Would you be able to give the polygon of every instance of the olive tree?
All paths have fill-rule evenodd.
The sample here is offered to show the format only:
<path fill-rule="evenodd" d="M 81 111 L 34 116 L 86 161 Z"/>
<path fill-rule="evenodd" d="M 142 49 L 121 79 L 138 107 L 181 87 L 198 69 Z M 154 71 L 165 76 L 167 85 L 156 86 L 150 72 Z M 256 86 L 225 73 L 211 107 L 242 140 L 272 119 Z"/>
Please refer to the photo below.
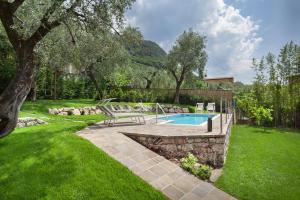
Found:
<path fill-rule="evenodd" d="M 196 32 L 190 30 L 188 31 L 184 31 L 182 35 L 180 35 L 175 44 L 171 50 L 168 55 L 166 64 L 166 68 L 172 75 L 175 79 L 176 83 L 176 87 L 174 99 L 174 103 L 179 103 L 179 94 L 180 88 L 187 74 L 196 70 L 204 66 L 204 62 L 208 59 L 205 50 L 205 37 Z"/>
<path fill-rule="evenodd" d="M 30 90 L 36 72 L 35 63 L 35 55 L 34 50 L 38 43 L 52 30 L 62 24 L 66 24 L 70 22 L 75 22 L 87 29 L 92 29 L 96 26 L 105 29 L 110 29 L 117 25 L 121 25 L 125 10 L 131 6 L 133 0 L 57 0 L 0 0 L 0 19 L 10 42 L 15 52 L 18 63 L 15 76 L 0 95 L 0 137 L 7 135 L 13 131 L 16 125 L 19 110 Z"/>

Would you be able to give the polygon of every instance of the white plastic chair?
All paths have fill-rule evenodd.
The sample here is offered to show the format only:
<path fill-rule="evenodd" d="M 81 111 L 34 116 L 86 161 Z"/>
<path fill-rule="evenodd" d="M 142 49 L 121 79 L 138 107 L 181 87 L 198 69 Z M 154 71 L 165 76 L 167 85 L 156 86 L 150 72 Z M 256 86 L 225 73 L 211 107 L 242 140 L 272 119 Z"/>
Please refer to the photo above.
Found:
<path fill-rule="evenodd" d="M 204 111 L 204 103 L 196 103 L 196 111 Z"/>
<path fill-rule="evenodd" d="M 215 112 L 215 103 L 208 103 L 207 107 L 207 111 L 211 112 Z"/>

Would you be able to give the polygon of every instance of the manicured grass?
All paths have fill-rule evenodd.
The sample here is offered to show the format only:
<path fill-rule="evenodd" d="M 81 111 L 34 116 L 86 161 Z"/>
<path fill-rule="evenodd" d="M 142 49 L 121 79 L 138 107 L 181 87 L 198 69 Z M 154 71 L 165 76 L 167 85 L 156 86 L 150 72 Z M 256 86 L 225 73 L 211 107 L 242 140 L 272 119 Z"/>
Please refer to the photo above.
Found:
<path fill-rule="evenodd" d="M 104 117 L 100 115 L 82 116 L 55 116 L 47 114 L 47 107 L 58 107 L 71 106 L 76 107 L 94 105 L 95 102 L 88 100 L 73 100 L 71 101 L 39 101 L 35 103 L 26 102 L 22 109 L 21 116 L 43 117 L 49 124 L 32 127 L 17 129 L 10 135 L 0 140 L 0 199 L 52 199 L 102 199 L 106 200 L 111 199 L 130 199 L 134 200 L 151 199 L 166 199 L 161 193 L 154 189 L 119 163 L 100 150 L 89 142 L 74 134 L 77 131 L 84 128 L 89 124 L 102 120 Z"/>
<path fill-rule="evenodd" d="M 218 187 L 240 199 L 247 200 L 259 199 L 260 200 L 300 200 L 300 132 L 282 130 L 278 129 L 267 129 L 265 133 L 263 129 L 247 126 L 235 125 L 232 134 L 230 141 L 229 153 L 227 159 L 224 169 L 223 174 L 216 183 Z"/>

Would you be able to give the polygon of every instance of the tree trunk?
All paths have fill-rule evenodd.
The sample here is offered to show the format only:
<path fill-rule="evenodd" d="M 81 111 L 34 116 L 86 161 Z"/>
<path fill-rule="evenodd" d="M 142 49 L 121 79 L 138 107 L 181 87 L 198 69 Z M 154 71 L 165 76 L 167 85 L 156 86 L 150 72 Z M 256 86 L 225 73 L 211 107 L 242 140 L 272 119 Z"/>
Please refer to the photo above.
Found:
<path fill-rule="evenodd" d="M 31 86 L 31 89 L 27 97 L 28 100 L 35 102 L 37 99 L 37 77 L 39 72 L 40 66 L 39 60 L 38 60 L 36 56 L 35 55 L 33 62 L 34 66 L 33 66 L 36 72 L 35 74 L 34 72 L 34 79 Z"/>
<path fill-rule="evenodd" d="M 150 89 L 152 84 L 152 80 L 146 79 L 146 89 Z"/>
<path fill-rule="evenodd" d="M 53 92 L 53 99 L 56 100 L 57 98 L 57 72 L 55 68 L 54 75 L 54 83 L 53 87 L 54 85 Z"/>
<path fill-rule="evenodd" d="M 93 83 L 99 95 L 100 99 L 104 98 L 103 97 L 103 94 L 101 88 L 99 86 L 97 81 L 95 77 L 91 66 L 89 67 L 88 67 L 87 71 L 86 69 L 87 74 Z"/>
<path fill-rule="evenodd" d="M 24 48 L 18 53 L 18 57 L 19 65 L 17 69 L 16 74 L 14 78 L 2 93 L 0 96 L 0 137 L 4 137 L 13 131 L 16 126 L 18 117 L 19 110 L 27 96 L 30 90 L 35 72 L 35 66 L 33 62 L 34 58 L 33 50 Z"/>
<path fill-rule="evenodd" d="M 174 103 L 179 104 L 179 94 L 180 90 L 181 82 L 177 82 L 176 85 L 175 94 L 174 99 Z"/>
<path fill-rule="evenodd" d="M 31 89 L 27 97 L 27 99 L 34 102 L 35 100 L 36 102 L 37 91 L 36 84 L 36 80 L 34 80 L 32 84 Z"/>

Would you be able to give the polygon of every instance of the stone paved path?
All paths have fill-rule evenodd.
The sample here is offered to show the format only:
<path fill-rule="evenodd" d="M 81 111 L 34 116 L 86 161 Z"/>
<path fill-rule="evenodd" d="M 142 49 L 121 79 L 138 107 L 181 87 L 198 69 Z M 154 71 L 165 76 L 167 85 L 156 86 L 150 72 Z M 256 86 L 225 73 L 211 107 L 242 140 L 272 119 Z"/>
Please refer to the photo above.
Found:
<path fill-rule="evenodd" d="M 165 194 L 169 198 L 173 200 L 231 200 L 236 199 L 208 183 L 200 180 L 194 176 L 189 174 L 180 168 L 180 167 L 129 138 L 119 132 L 129 126 L 107 127 L 103 127 L 100 123 L 78 132 L 78 135 L 90 141 L 95 145 L 120 162 L 151 185 Z"/>

